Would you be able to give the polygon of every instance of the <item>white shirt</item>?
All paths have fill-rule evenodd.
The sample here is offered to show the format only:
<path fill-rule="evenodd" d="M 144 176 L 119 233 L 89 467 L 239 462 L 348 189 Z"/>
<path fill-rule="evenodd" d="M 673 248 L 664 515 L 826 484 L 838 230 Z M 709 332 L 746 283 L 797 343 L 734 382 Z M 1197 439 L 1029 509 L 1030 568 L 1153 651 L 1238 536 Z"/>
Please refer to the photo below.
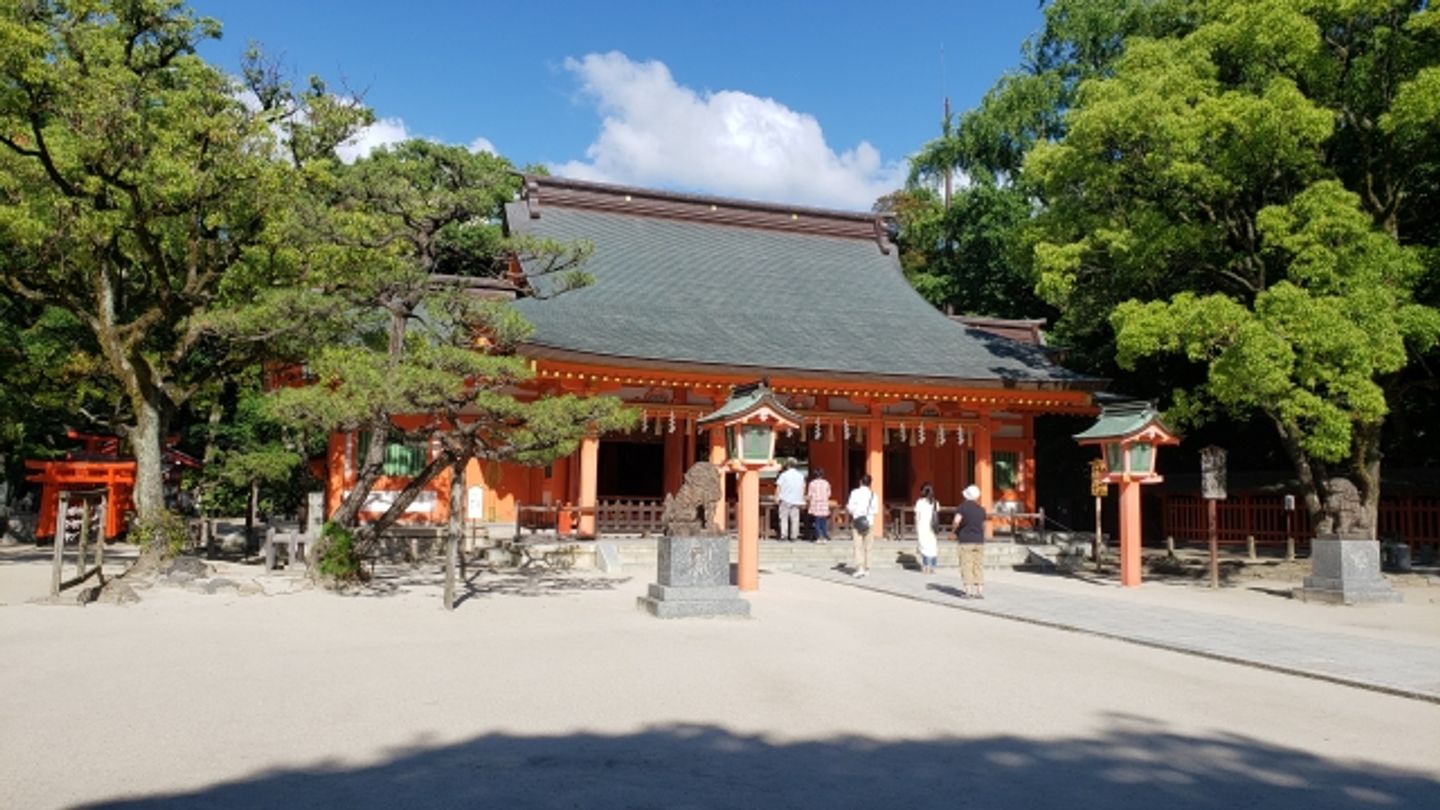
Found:
<path fill-rule="evenodd" d="M 800 505 L 805 504 L 805 483 L 803 474 L 797 468 L 790 468 L 780 474 L 776 482 L 776 496 L 778 501 L 785 504 Z"/>
<path fill-rule="evenodd" d="M 867 517 L 873 526 L 879 505 L 872 490 L 868 487 L 860 486 L 851 491 L 847 504 L 847 511 L 853 519 L 863 515 Z"/>

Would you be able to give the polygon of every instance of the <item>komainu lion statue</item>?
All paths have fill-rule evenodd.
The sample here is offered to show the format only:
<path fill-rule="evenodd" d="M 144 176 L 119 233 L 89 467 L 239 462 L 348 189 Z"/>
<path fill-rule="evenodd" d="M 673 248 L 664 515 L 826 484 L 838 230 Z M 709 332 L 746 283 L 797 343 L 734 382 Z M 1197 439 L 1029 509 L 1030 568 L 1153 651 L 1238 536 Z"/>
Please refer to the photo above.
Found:
<path fill-rule="evenodd" d="M 682 484 L 676 493 L 666 495 L 663 507 L 661 522 L 666 536 L 708 534 L 716 531 L 715 508 L 722 495 L 722 479 L 720 469 L 715 465 L 708 462 L 697 462 L 686 473 Z"/>
<path fill-rule="evenodd" d="M 1348 478 L 1336 477 L 1325 482 L 1326 495 L 1323 511 L 1323 515 L 1316 528 L 1316 534 L 1320 536 L 1355 534 L 1363 533 L 1369 530 L 1368 516 L 1358 490 Z"/>

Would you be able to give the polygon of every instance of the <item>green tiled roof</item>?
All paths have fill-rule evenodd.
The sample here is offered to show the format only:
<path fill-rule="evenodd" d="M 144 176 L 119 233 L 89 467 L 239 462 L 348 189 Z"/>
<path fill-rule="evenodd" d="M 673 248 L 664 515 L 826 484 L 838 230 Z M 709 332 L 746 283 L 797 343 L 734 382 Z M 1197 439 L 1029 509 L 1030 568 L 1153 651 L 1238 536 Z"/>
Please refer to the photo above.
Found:
<path fill-rule="evenodd" d="M 698 419 L 697 424 L 701 426 L 718 422 L 728 422 L 765 404 L 781 417 L 797 424 L 801 423 L 801 417 L 784 405 L 763 382 L 736 387 L 719 409 Z"/>
<path fill-rule="evenodd" d="M 515 304 L 534 326 L 532 346 L 622 360 L 626 358 L 751 369 L 757 375 L 798 371 L 907 378 L 930 383 L 1096 388 L 1101 381 L 1058 367 L 1040 349 L 956 324 L 917 295 L 903 277 L 894 247 L 886 256 L 872 240 L 734 226 L 584 208 L 541 205 L 539 219 L 530 218 L 524 201 L 507 206 L 507 227 L 539 237 L 591 242 L 595 250 L 585 267 L 597 283 L 550 299 L 526 298 Z"/>
<path fill-rule="evenodd" d="M 1089 440 L 1125 437 L 1137 433 L 1153 422 L 1158 424 L 1167 433 L 1173 433 L 1161 420 L 1152 403 L 1145 401 L 1135 401 L 1104 406 L 1095 424 L 1072 437 L 1077 440 Z"/>

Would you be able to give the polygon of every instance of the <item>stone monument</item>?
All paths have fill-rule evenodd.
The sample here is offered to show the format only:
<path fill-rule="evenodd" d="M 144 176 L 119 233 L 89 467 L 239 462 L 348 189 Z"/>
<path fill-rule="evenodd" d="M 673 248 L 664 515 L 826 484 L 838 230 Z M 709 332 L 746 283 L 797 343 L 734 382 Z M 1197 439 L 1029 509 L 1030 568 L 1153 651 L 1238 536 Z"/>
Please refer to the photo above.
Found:
<path fill-rule="evenodd" d="M 648 595 L 637 598 L 637 606 L 660 618 L 704 616 L 749 616 L 750 604 L 739 597 L 738 587 L 730 584 L 730 538 L 716 530 L 714 511 L 722 495 L 720 468 L 708 462 L 698 462 L 686 473 L 680 490 L 666 498 L 662 514 L 663 535 L 658 541 L 657 582 L 648 586 Z"/>
<path fill-rule="evenodd" d="M 1358 490 L 1350 480 L 1336 477 L 1327 481 L 1324 515 L 1316 527 L 1316 536 L 1312 542 L 1312 573 L 1294 595 L 1301 600 L 1344 604 L 1400 602 L 1403 598 L 1380 573 L 1380 546 L 1370 535 L 1368 517 Z"/>

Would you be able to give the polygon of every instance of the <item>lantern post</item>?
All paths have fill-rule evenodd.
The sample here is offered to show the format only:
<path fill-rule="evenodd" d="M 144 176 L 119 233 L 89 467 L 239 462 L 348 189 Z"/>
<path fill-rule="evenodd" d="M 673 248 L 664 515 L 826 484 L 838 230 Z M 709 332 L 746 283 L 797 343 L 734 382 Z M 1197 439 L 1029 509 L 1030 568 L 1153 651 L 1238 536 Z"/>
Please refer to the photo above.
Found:
<path fill-rule="evenodd" d="M 1131 401 L 1103 407 L 1099 418 L 1094 425 L 1073 437 L 1082 445 L 1097 445 L 1102 452 L 1101 459 L 1106 466 L 1106 482 L 1119 484 L 1119 495 L 1121 583 L 1126 587 L 1137 587 L 1141 582 L 1141 543 L 1142 539 L 1140 486 L 1164 480 L 1155 472 L 1159 446 L 1179 444 L 1179 437 L 1163 424 L 1152 403 L 1144 401 Z"/>
<path fill-rule="evenodd" d="M 778 469 L 774 456 L 777 431 L 800 428 L 800 418 L 780 401 L 769 388 L 767 379 L 733 388 L 727 401 L 716 411 L 697 420 L 698 427 L 722 428 L 725 439 L 726 459 L 722 466 L 739 474 L 739 501 L 737 513 L 738 550 L 736 584 L 742 592 L 758 590 L 758 560 L 760 520 L 759 475 L 762 471 Z"/>

